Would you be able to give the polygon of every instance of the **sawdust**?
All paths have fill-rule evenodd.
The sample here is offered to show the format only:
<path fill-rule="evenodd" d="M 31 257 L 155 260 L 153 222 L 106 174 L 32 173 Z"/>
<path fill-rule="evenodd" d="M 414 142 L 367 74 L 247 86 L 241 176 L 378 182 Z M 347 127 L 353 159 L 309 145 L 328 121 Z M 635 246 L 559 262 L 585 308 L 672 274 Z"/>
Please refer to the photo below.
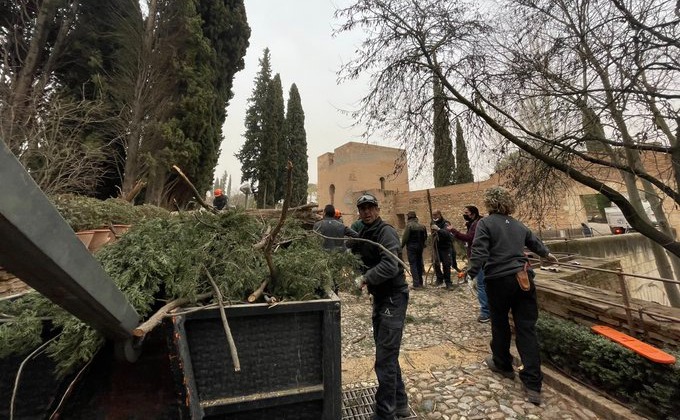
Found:
<path fill-rule="evenodd" d="M 423 349 L 401 352 L 399 360 L 402 371 L 405 374 L 415 371 L 422 372 L 426 372 L 437 366 L 461 366 L 481 360 L 483 353 L 476 351 L 476 349 L 466 349 L 454 344 L 444 344 Z M 342 380 L 343 384 L 348 384 L 373 380 L 375 379 L 375 374 L 373 370 L 374 356 L 366 356 L 368 357 L 350 358 L 344 358 L 342 361 Z"/>

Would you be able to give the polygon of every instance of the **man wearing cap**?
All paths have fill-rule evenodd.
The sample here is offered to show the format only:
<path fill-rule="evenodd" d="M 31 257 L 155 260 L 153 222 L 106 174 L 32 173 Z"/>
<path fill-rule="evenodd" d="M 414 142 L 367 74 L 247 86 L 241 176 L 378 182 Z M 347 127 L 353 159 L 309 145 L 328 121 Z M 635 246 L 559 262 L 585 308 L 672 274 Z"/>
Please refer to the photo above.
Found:
<path fill-rule="evenodd" d="M 423 251 L 426 246 L 427 235 L 427 231 L 425 226 L 419 223 L 418 219 L 414 211 L 407 212 L 407 224 L 402 236 L 401 243 L 402 248 L 406 245 L 408 259 L 411 271 L 413 284 L 413 289 L 418 289 L 423 287 L 424 262 L 423 257 Z"/>
<path fill-rule="evenodd" d="M 359 255 L 363 261 L 362 275 L 355 279 L 356 286 L 361 288 L 366 285 L 373 298 L 372 324 L 376 351 L 375 370 L 378 381 L 378 389 L 375 396 L 376 404 L 373 419 L 382 420 L 393 419 L 397 417 L 409 417 L 410 411 L 398 359 L 409 296 L 403 268 L 397 261 L 400 250 L 400 241 L 396 230 L 381 219 L 377 198 L 370 194 L 364 194 L 356 201 L 360 217 L 364 225 L 359 237 L 382 245 L 386 251 L 372 243 L 356 240 L 351 246 L 352 252 Z"/>
<path fill-rule="evenodd" d="M 213 205 L 217 210 L 221 210 L 224 209 L 227 204 L 227 197 L 223 194 L 222 190 L 218 188 L 214 190 L 214 194 Z"/>

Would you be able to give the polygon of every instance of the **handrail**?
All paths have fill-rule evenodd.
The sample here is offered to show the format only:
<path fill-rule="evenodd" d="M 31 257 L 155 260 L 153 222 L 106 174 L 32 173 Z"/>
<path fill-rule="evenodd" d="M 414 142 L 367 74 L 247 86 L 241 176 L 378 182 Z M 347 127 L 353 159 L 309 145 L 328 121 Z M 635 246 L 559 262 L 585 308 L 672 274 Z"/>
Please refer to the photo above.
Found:
<path fill-rule="evenodd" d="M 680 318 L 661 314 L 651 314 L 646 311 L 646 308 L 641 307 L 637 309 L 631 306 L 626 281 L 626 277 L 633 277 L 675 284 L 680 284 L 680 281 L 631 273 L 624 273 L 622 269 L 614 270 L 605 269 L 584 265 L 579 263 L 577 264 L 566 262 L 559 262 L 559 257 L 557 262 L 551 262 L 550 265 L 555 265 L 567 267 L 574 269 L 581 269 L 607 273 L 616 274 L 619 281 L 620 291 L 622 295 L 623 304 L 620 304 L 576 293 L 572 291 L 562 291 L 570 295 L 624 309 L 626 316 L 629 332 L 631 336 L 635 336 L 635 323 L 632 315 L 632 311 L 636 311 L 639 315 L 640 322 L 645 314 L 652 319 L 658 318 L 672 322 L 680 322 Z M 528 257 L 530 262 L 537 262 L 542 264 L 542 259 L 532 257 Z M 578 254 L 566 254 L 570 257 Z"/>

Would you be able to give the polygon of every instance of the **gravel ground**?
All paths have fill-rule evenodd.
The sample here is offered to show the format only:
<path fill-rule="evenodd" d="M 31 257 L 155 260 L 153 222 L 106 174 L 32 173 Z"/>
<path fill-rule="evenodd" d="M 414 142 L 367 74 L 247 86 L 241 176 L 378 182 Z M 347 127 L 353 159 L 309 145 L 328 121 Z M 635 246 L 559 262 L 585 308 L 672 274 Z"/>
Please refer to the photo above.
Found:
<path fill-rule="evenodd" d="M 477 322 L 479 308 L 476 297 L 466 285 L 452 291 L 430 287 L 411 292 L 400 358 L 400 363 L 412 407 L 420 418 L 461 420 L 514 418 L 521 419 L 598 419 L 596 415 L 573 400 L 559 394 L 544 384 L 542 393 L 543 402 L 539 407 L 527 402 L 518 376 L 512 381 L 491 372 L 482 361 L 489 353 L 490 325 Z M 358 296 L 341 292 L 342 308 L 342 328 L 343 386 L 350 387 L 375 385 L 373 366 L 374 346 L 370 324 L 371 304 L 370 297 L 365 294 Z"/>

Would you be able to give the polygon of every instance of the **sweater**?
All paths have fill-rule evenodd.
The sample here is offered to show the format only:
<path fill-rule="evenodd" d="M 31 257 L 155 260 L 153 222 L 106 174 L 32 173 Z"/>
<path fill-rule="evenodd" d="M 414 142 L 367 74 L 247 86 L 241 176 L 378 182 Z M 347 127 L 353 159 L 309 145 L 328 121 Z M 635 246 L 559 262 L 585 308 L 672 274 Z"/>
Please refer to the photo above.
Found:
<path fill-rule="evenodd" d="M 508 215 L 503 215 L 494 213 L 480 220 L 477 225 L 473 242 L 468 273 L 473 279 L 483 267 L 485 279 L 489 280 L 512 275 L 522 270 L 528 261 L 528 257 L 524 253 L 524 246 L 542 257 L 547 257 L 550 251 L 525 225 Z"/>

